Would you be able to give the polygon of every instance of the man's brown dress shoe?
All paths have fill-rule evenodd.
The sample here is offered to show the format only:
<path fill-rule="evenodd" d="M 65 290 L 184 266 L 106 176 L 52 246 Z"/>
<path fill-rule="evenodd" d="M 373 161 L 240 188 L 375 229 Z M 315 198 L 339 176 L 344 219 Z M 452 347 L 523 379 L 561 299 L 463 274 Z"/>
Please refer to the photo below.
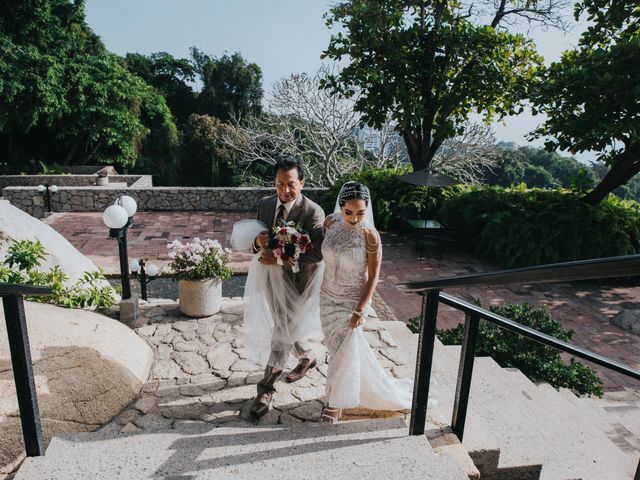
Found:
<path fill-rule="evenodd" d="M 250 413 L 253 417 L 259 418 L 265 415 L 269 410 L 273 395 L 274 391 L 268 391 L 263 389 L 259 387 L 258 394 L 251 408 Z"/>
<path fill-rule="evenodd" d="M 299 380 L 304 377 L 309 369 L 314 368 L 317 364 L 316 358 L 310 361 L 307 359 L 305 359 L 300 361 L 296 367 L 286 376 L 286 382 L 292 383 Z"/>

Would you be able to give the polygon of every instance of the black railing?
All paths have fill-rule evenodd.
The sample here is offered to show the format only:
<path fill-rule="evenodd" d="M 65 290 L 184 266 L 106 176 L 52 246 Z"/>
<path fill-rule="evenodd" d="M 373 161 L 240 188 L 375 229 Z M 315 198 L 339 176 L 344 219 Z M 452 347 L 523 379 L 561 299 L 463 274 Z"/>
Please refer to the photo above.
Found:
<path fill-rule="evenodd" d="M 44 444 L 36 392 L 23 299 L 24 295 L 38 296 L 51 294 L 51 289 L 47 287 L 0 283 L 0 296 L 2 297 L 11 357 L 24 440 L 27 456 L 39 456 L 44 455 Z"/>
<path fill-rule="evenodd" d="M 466 316 L 465 325 L 451 425 L 458 438 L 462 440 L 464 433 L 477 338 L 480 318 L 501 328 L 581 358 L 640 381 L 640 372 L 616 361 L 573 345 L 513 321 L 441 291 L 444 288 L 504 284 L 548 283 L 636 276 L 640 275 L 640 255 L 628 256 L 563 263 L 456 277 L 438 278 L 429 281 L 405 282 L 398 285 L 401 291 L 423 294 L 423 302 L 419 334 L 410 434 L 419 435 L 424 434 L 435 339 L 438 307 L 442 303 L 464 312 Z"/>

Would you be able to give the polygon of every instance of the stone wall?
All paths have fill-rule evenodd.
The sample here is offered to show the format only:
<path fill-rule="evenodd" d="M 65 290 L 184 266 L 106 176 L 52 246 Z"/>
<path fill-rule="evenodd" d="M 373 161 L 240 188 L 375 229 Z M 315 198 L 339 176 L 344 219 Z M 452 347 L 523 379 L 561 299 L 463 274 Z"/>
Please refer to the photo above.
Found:
<path fill-rule="evenodd" d="M 48 184 L 60 187 L 80 187 L 95 186 L 97 175 L 8 175 L 0 176 L 0 191 L 7 187 L 20 186 L 35 186 Z M 145 187 L 152 187 L 152 175 L 113 175 L 109 177 L 109 183 L 123 183 L 128 186 Z"/>
<path fill-rule="evenodd" d="M 75 212 L 102 211 L 122 195 L 128 195 L 138 201 L 138 211 L 206 211 L 217 210 L 254 211 L 261 197 L 275 193 L 273 188 L 236 187 L 161 187 L 139 188 L 115 188 L 107 187 L 61 187 L 56 194 L 51 194 L 51 207 L 53 212 Z M 44 195 L 34 187 L 8 187 L 3 190 L 4 199 L 37 218 L 43 218 L 45 211 Z M 327 189 L 304 188 L 305 195 L 315 201 L 321 201 Z"/>

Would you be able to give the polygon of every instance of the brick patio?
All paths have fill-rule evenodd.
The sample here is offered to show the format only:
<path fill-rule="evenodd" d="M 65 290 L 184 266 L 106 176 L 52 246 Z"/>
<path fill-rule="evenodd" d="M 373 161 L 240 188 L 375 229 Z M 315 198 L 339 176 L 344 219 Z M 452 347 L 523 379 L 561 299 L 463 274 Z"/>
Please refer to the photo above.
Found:
<path fill-rule="evenodd" d="M 573 343 L 640 369 L 640 337 L 632 334 L 610 324 L 609 318 L 622 309 L 639 308 L 637 300 L 640 288 L 634 285 L 584 283 L 566 284 L 458 289 L 449 292 L 466 299 L 478 298 L 486 305 L 506 302 L 529 303 L 535 306 L 547 305 L 554 317 L 566 327 L 576 331 Z M 486 263 L 461 252 L 447 252 L 439 259 L 427 255 L 422 259 L 395 234 L 383 234 L 384 253 L 381 277 L 378 292 L 400 320 L 404 321 L 419 314 L 421 298 L 416 294 L 402 294 L 394 285 L 399 282 L 496 270 L 497 266 Z M 162 267 L 168 264 L 166 243 L 175 239 L 184 240 L 197 236 L 217 239 L 228 248 L 233 223 L 244 218 L 250 218 L 254 215 L 246 212 L 142 212 L 137 214 L 128 236 L 129 258 L 143 258 Z M 45 220 L 64 236 L 77 248 L 109 273 L 119 273 L 116 241 L 108 237 L 108 231 L 102 222 L 102 213 L 57 213 Z M 637 383 L 618 374 L 598 368 L 603 376 L 606 390 L 617 390 L 621 388 L 638 388 Z M 438 328 L 448 328 L 463 320 L 462 314 L 441 306 Z M 231 259 L 232 267 L 237 271 L 245 271 L 250 255 L 233 253 Z"/>

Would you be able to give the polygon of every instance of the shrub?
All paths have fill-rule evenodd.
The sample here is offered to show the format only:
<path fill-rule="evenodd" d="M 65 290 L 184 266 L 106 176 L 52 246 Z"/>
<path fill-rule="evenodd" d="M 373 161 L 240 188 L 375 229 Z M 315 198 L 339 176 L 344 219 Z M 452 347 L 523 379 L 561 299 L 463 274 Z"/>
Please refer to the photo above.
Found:
<path fill-rule="evenodd" d="M 599 205 L 591 206 L 582 201 L 580 194 L 566 190 L 528 189 L 523 185 L 514 188 L 489 187 L 461 190 L 443 200 L 439 214 L 449 227 L 461 232 L 464 246 L 467 250 L 510 268 L 584 259 L 634 254 L 640 250 L 640 211 L 638 203 L 631 201 L 622 201 L 611 195 Z"/>
<path fill-rule="evenodd" d="M 344 182 L 354 180 L 366 184 L 371 192 L 376 225 L 381 231 L 400 228 L 400 212 L 406 207 L 414 209 L 421 218 L 433 218 L 441 221 L 451 229 L 459 232 L 464 249 L 508 268 L 512 268 L 575 260 L 632 254 L 640 251 L 640 204 L 634 201 L 620 200 L 612 195 L 596 206 L 591 206 L 582 201 L 582 194 L 577 190 L 557 190 L 529 189 L 524 185 L 508 188 L 486 186 L 482 187 L 456 186 L 437 188 L 409 185 L 397 179 L 406 170 L 390 170 L 369 169 L 342 178 L 328 193 L 323 205 L 327 213 L 333 212 L 339 189 Z"/>
<path fill-rule="evenodd" d="M 67 287 L 64 283 L 68 278 L 58 264 L 47 271 L 38 270 L 46 254 L 44 247 L 40 241 L 23 240 L 14 242 L 9 248 L 7 255 L 0 267 L 0 282 L 45 286 L 52 289 L 52 294 L 48 296 L 26 296 L 27 300 L 45 303 L 49 303 L 70 308 L 77 308 L 94 309 L 98 307 L 111 307 L 114 302 L 113 289 L 108 286 L 100 286 L 98 282 L 105 279 L 102 269 L 95 272 L 84 272 L 81 278 L 71 287 Z"/>
<path fill-rule="evenodd" d="M 376 225 L 380 230 L 392 230 L 400 227 L 399 212 L 406 207 L 414 208 L 422 218 L 437 218 L 437 213 L 443 201 L 455 193 L 460 191 L 462 187 L 433 188 L 422 186 L 414 186 L 401 181 L 397 178 L 409 171 L 405 169 L 377 169 L 369 168 L 357 173 L 343 177 L 330 189 L 325 200 L 322 205 L 326 213 L 334 212 L 336 198 L 342 185 L 348 181 L 357 181 L 366 185 L 370 190 Z"/>
<path fill-rule="evenodd" d="M 475 356 L 490 356 L 502 367 L 514 367 L 520 369 L 531 381 L 545 381 L 557 388 L 562 387 L 570 388 L 582 394 L 593 394 L 601 397 L 603 393 L 601 380 L 595 370 L 572 359 L 568 365 L 563 361 L 559 351 L 526 338 L 499 328 L 491 323 L 481 320 L 479 324 L 479 330 Z M 573 330 L 564 330 L 560 323 L 551 317 L 546 308 L 535 309 L 530 305 L 505 304 L 501 306 L 490 306 L 490 311 L 546 334 L 553 336 L 564 341 L 570 341 L 575 333 Z M 461 344 L 464 336 L 464 323 L 451 329 L 437 330 L 437 336 L 446 345 Z M 416 317 L 409 320 L 409 328 L 416 333 L 420 319 Z"/>

